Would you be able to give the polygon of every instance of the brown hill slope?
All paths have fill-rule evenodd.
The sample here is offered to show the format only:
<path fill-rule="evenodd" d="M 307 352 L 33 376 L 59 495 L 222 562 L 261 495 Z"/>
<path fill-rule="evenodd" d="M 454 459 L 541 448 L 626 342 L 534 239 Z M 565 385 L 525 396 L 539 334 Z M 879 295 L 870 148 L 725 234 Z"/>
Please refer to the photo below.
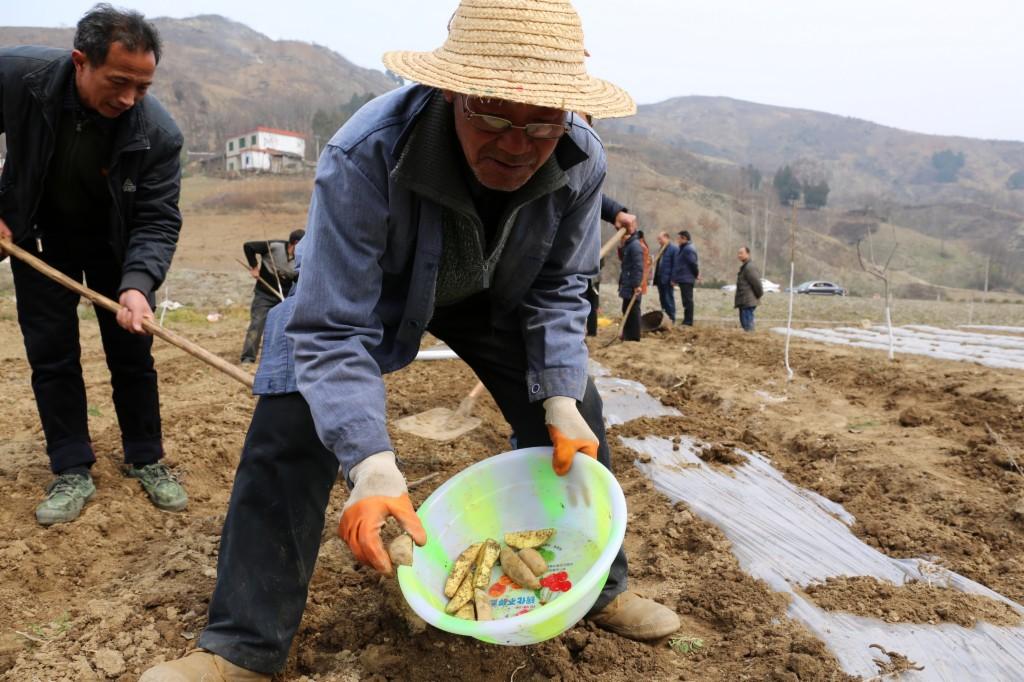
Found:
<path fill-rule="evenodd" d="M 239 23 L 214 15 L 204 15 L 185 19 L 155 18 L 165 42 L 165 51 L 152 92 L 172 113 L 184 132 L 188 149 L 195 151 L 219 151 L 226 137 L 257 124 L 295 130 L 306 134 L 310 132 L 312 118 L 317 109 L 334 109 L 349 101 L 352 95 L 379 94 L 396 86 L 383 72 L 358 67 L 327 47 L 295 41 L 275 41 Z M 0 45 L 29 44 L 70 47 L 73 29 L 0 27 Z"/>
<path fill-rule="evenodd" d="M 1013 173 L 1024 169 L 1024 142 L 983 140 L 913 133 L 856 119 L 805 110 L 764 105 L 719 97 L 692 96 L 640 107 L 637 117 L 604 123 L 601 130 L 608 141 L 642 148 L 661 170 L 671 171 L 680 164 L 680 152 L 688 152 L 692 166 L 694 159 L 740 165 L 752 163 L 770 178 L 775 169 L 787 163 L 797 165 L 804 175 L 826 177 L 832 188 L 831 200 L 841 204 L 862 204 L 864 196 L 882 196 L 899 203 L 932 203 L 946 201 L 978 201 L 1010 207 L 1024 213 L 1024 191 L 1010 192 L 1006 184 Z M 937 182 L 931 163 L 932 154 L 947 149 L 965 154 L 965 163 L 956 182 Z"/>

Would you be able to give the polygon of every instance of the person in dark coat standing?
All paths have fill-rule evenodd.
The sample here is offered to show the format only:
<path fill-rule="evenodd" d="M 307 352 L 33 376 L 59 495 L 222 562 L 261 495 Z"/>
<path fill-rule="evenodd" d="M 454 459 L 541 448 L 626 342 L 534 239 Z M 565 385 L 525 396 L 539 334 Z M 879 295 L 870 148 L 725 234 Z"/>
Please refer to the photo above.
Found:
<path fill-rule="evenodd" d="M 5 133 L 8 154 L 0 183 L 0 238 L 36 252 L 41 260 L 120 304 L 118 314 L 95 308 L 111 381 L 113 402 L 121 432 L 126 476 L 137 478 L 153 503 L 162 510 L 179 511 L 187 505 L 186 491 L 161 461 L 163 454 L 157 375 L 151 352 L 152 338 L 141 325 L 153 317 L 154 293 L 167 274 L 182 224 L 179 210 L 181 133 L 169 114 L 148 92 L 162 52 L 157 30 L 138 13 L 98 4 L 78 22 L 71 50 L 31 46 L 0 48 L 0 133 Z M 36 509 L 37 522 L 44 525 L 73 521 L 96 490 L 89 470 L 96 460 L 88 427 L 87 400 L 80 359 L 78 296 L 17 259 L 11 263 L 20 326 L 32 375 L 31 381 L 54 478 Z"/>
<path fill-rule="evenodd" d="M 735 306 L 739 311 L 740 324 L 744 331 L 752 333 L 755 329 L 755 310 L 764 293 L 760 273 L 752 261 L 750 252 L 748 247 L 744 246 L 739 249 L 738 258 L 741 264 L 737 277 L 735 297 Z"/>
<path fill-rule="evenodd" d="M 658 290 L 661 308 L 674 324 L 676 320 L 676 311 L 674 289 L 672 282 L 675 262 L 679 248 L 672 243 L 668 232 L 662 231 L 657 238 L 660 247 L 663 251 L 655 269 L 654 280 Z"/>
<path fill-rule="evenodd" d="M 692 244 L 692 240 L 689 232 L 684 230 L 678 233 L 678 249 L 674 261 L 672 282 L 679 286 L 681 298 L 684 310 L 683 325 L 692 326 L 694 317 L 694 286 L 701 281 L 699 267 L 697 251 Z"/>
<path fill-rule="evenodd" d="M 623 327 L 622 337 L 623 341 L 640 341 L 640 323 L 643 285 L 645 268 L 644 263 L 644 250 L 635 227 L 628 230 L 623 242 L 619 249 L 619 254 L 621 261 L 621 268 L 619 282 L 619 295 L 622 300 L 622 311 L 626 316 Z"/>
<path fill-rule="evenodd" d="M 628 209 L 607 195 L 602 195 L 601 216 L 602 220 L 615 226 L 615 230 L 622 229 L 637 228 L 637 217 L 630 213 Z M 586 297 L 591 306 L 587 321 L 587 336 L 596 336 L 598 327 L 597 323 L 600 303 L 599 289 L 600 281 L 600 273 L 589 281 Z M 603 269 L 603 258 L 600 265 Z"/>

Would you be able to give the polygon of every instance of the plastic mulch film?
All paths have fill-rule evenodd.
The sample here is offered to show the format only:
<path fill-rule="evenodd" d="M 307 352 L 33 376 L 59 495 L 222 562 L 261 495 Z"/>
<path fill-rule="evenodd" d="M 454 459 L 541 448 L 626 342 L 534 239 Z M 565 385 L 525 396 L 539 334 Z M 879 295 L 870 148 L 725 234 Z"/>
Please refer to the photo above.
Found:
<path fill-rule="evenodd" d="M 1024 369 L 1024 344 L 1021 339 L 1007 336 L 988 335 L 920 326 L 894 328 L 894 352 L 965 362 L 972 362 L 993 368 L 1014 369 Z M 850 327 L 840 327 L 833 329 L 823 329 L 811 328 L 792 331 L 792 337 L 832 344 L 887 351 L 889 347 L 888 329 L 881 327 L 862 328 Z M 771 328 L 773 333 L 786 334 L 786 328 Z"/>
<path fill-rule="evenodd" d="M 700 444 L 684 435 L 676 452 L 671 441 L 663 438 L 623 439 L 624 444 L 637 452 L 650 455 L 650 463 L 635 463 L 670 499 L 685 502 L 697 515 L 719 527 L 732 543 L 733 551 L 745 571 L 791 597 L 788 614 L 806 626 L 832 650 L 846 673 L 871 677 L 879 673 L 872 659 L 880 655 L 872 643 L 902 654 L 926 669 L 902 673 L 902 680 L 1024 680 L 1024 627 L 1003 627 L 980 622 L 970 629 L 947 623 L 937 625 L 897 623 L 823 610 L 802 596 L 796 589 L 835 576 L 870 576 L 897 584 L 916 579 L 1003 601 L 1024 615 L 1024 608 L 983 586 L 925 560 L 902 560 L 890 558 L 859 540 L 849 529 L 855 519 L 840 506 L 814 493 L 792 485 L 762 456 L 739 451 L 748 463 L 721 469 L 707 465 L 696 454 Z"/>
<path fill-rule="evenodd" d="M 972 325 L 958 325 L 959 329 L 1002 332 L 1013 334 L 1024 334 L 1024 327 L 991 325 Z"/>
<path fill-rule="evenodd" d="M 646 388 L 640 383 L 610 376 L 609 370 L 591 360 L 589 369 L 604 404 L 603 409 L 604 419 L 607 426 L 619 425 L 641 417 L 680 416 L 679 410 L 665 406 L 659 401 L 648 394 Z"/>

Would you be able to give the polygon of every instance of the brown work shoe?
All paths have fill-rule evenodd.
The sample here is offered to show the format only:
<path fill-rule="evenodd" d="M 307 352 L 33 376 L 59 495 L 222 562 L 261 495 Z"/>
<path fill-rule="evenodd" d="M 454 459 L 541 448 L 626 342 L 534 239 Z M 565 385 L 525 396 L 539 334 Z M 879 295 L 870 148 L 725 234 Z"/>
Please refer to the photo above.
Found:
<path fill-rule="evenodd" d="M 180 659 L 156 665 L 143 673 L 138 682 L 268 682 L 272 679 L 270 675 L 250 671 L 234 664 L 219 656 L 202 650 L 195 650 Z"/>
<path fill-rule="evenodd" d="M 669 635 L 678 630 L 680 626 L 680 620 L 672 610 L 652 600 L 642 597 L 631 590 L 620 594 L 598 613 L 587 617 L 590 621 L 599 626 L 626 638 L 640 641 L 658 639 Z"/>

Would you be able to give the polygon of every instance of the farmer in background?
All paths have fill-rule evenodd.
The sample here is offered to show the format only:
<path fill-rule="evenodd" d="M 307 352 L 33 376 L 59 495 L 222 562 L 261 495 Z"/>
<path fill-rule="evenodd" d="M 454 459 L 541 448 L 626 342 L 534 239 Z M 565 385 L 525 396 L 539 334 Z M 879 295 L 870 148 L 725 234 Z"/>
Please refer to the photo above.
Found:
<path fill-rule="evenodd" d="M 268 312 L 275 305 L 287 297 L 298 275 L 295 265 L 295 248 L 306 232 L 302 228 L 291 232 L 287 240 L 268 240 L 250 241 L 243 244 L 243 250 L 250 269 L 251 276 L 256 279 L 250 313 L 250 322 L 246 333 L 240 360 L 244 364 L 255 362 L 260 346 Z"/>
<path fill-rule="evenodd" d="M 741 264 L 737 277 L 734 307 L 738 309 L 740 324 L 744 331 L 752 333 L 755 329 L 755 310 L 764 293 L 760 273 L 752 261 L 748 246 L 742 246 L 738 252 L 738 259 Z"/>
<path fill-rule="evenodd" d="M 645 254 L 640 235 L 635 226 L 628 229 L 618 250 L 621 263 L 619 282 L 619 295 L 622 300 L 622 311 L 625 317 L 621 336 L 624 341 L 639 341 L 641 333 L 640 316 L 642 300 L 645 269 Z"/>
<path fill-rule="evenodd" d="M 684 230 L 678 233 L 678 250 L 674 258 L 672 281 L 679 286 L 681 298 L 684 310 L 683 325 L 692 326 L 694 317 L 694 290 L 695 284 L 701 282 L 698 260 L 698 255 L 688 231 Z"/>
<path fill-rule="evenodd" d="M 157 30 L 138 13 L 97 4 L 78 23 L 72 50 L 25 46 L 0 49 L 0 133 L 6 133 L 8 155 L 0 184 L 0 239 L 11 239 L 66 275 L 119 302 L 123 309 L 116 315 L 95 307 L 113 390 L 113 401 L 121 432 L 126 475 L 137 478 L 153 503 L 162 510 L 179 511 L 188 504 L 185 490 L 160 461 L 163 453 L 157 377 L 151 353 L 152 339 L 143 329 L 142 320 L 152 319 L 153 292 L 164 280 L 175 250 L 181 224 L 179 209 L 181 133 L 167 112 L 148 92 L 162 52 Z M 17 300 L 17 310 L 52 472 L 56 475 L 35 513 L 41 525 L 73 521 L 96 490 L 89 470 L 95 461 L 87 420 L 87 401 L 80 360 L 78 295 L 17 260 L 11 264 Z"/>
<path fill-rule="evenodd" d="M 554 444 L 552 467 L 557 474 L 567 474 L 578 451 L 610 465 L 599 395 L 588 375 L 585 336 L 587 280 L 597 276 L 601 198 L 606 159 L 600 140 L 575 110 L 605 117 L 631 115 L 636 107 L 625 91 L 585 74 L 582 29 L 568 0 L 490 0 L 485 18 L 473 0 L 464 0 L 451 21 L 449 41 L 434 53 L 386 53 L 385 66 L 416 84 L 387 93 L 361 108 L 331 140 L 320 159 L 305 238 L 299 248 L 300 278 L 293 294 L 270 312 L 255 389 L 260 395 L 242 453 L 221 540 L 217 582 L 198 652 L 146 672 L 141 680 L 263 680 L 283 668 L 305 606 L 310 578 L 317 558 L 329 495 L 339 472 L 351 488 L 338 528 L 356 558 L 385 574 L 393 571 L 378 531 L 391 516 L 422 546 L 427 538 L 412 505 L 387 431 L 383 374 L 411 363 L 427 330 L 445 342 L 469 364 L 493 396 L 522 447 Z M 626 561 L 621 549 L 590 618 L 597 624 L 634 639 L 662 638 L 678 628 L 678 616 L 662 605 L 626 591 Z"/>
<path fill-rule="evenodd" d="M 658 289 L 660 306 L 674 324 L 676 320 L 676 312 L 674 288 L 672 283 L 675 260 L 678 252 L 678 245 L 671 243 L 669 232 L 663 231 L 658 234 L 657 240 L 662 253 L 655 269 L 654 281 Z"/>
<path fill-rule="evenodd" d="M 617 229 L 628 229 L 630 225 L 635 229 L 637 222 L 636 216 L 630 213 L 627 209 L 610 197 L 606 195 L 602 196 L 601 217 L 603 221 L 611 223 Z M 590 305 L 590 310 L 587 320 L 587 336 L 596 336 L 598 328 L 597 322 L 600 304 L 599 288 L 600 284 L 600 271 L 603 267 L 603 258 L 599 265 L 599 272 L 597 276 L 589 280 L 586 297 Z"/>

